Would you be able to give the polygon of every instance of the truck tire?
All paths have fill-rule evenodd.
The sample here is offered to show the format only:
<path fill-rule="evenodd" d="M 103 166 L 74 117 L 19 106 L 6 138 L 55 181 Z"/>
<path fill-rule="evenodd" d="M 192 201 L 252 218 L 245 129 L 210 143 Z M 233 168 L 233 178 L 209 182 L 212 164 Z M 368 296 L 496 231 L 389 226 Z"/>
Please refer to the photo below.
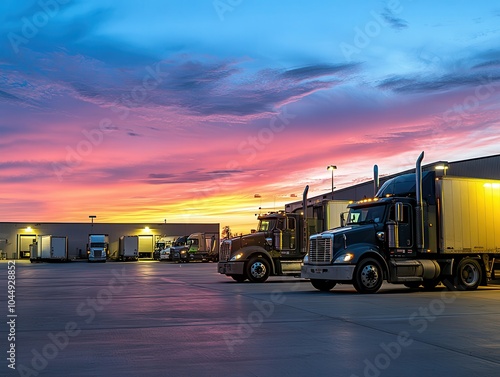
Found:
<path fill-rule="evenodd" d="M 324 292 L 329 291 L 335 287 L 336 283 L 336 281 L 329 280 L 315 279 L 311 279 L 310 281 L 314 288 Z"/>
<path fill-rule="evenodd" d="M 354 272 L 353 285 L 357 292 L 362 293 L 374 293 L 378 291 L 382 284 L 383 280 L 383 273 L 382 268 L 379 262 L 372 258 L 367 258 L 360 261 Z"/>
<path fill-rule="evenodd" d="M 459 262 L 456 273 L 455 278 L 455 285 L 457 289 L 461 291 L 470 290 L 474 290 L 478 287 L 482 280 L 482 269 L 480 265 L 476 259 L 468 258 L 464 258 Z"/>
<path fill-rule="evenodd" d="M 230 275 L 232 279 L 239 283 L 241 283 L 245 281 L 246 279 L 247 278 L 243 275 Z"/>
<path fill-rule="evenodd" d="M 268 262 L 265 258 L 260 257 L 251 258 L 247 265 L 246 274 L 250 282 L 261 283 L 266 281 L 270 274 L 270 266 Z"/>

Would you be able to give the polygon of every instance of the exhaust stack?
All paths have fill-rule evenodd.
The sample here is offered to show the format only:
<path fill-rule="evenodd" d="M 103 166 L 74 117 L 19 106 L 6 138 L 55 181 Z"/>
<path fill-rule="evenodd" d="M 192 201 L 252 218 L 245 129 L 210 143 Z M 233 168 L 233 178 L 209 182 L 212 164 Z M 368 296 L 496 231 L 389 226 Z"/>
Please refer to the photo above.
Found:
<path fill-rule="evenodd" d="M 373 181 L 374 192 L 373 196 L 375 197 L 379 189 L 379 177 L 378 166 L 374 164 L 373 171 L 374 176 Z"/>
<path fill-rule="evenodd" d="M 307 196 L 309 188 L 309 187 L 307 184 L 303 192 L 302 202 L 303 212 L 303 227 L 304 225 L 303 234 L 303 251 L 304 253 L 308 252 L 309 249 L 308 240 L 309 239 L 307 229 L 308 231 L 307 218 Z"/>
<path fill-rule="evenodd" d="M 420 252 L 425 252 L 424 247 L 424 222 L 423 205 L 422 182 L 422 161 L 424 157 L 424 152 L 422 151 L 416 162 L 416 174 L 415 172 L 416 180 L 416 199 L 417 203 L 415 211 L 416 211 L 416 235 L 417 247 Z"/>

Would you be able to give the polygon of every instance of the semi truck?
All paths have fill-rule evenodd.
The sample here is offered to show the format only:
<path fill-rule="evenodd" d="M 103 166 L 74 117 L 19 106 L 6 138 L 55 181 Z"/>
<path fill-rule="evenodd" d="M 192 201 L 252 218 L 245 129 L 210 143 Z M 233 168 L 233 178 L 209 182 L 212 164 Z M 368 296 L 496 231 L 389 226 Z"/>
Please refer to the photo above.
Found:
<path fill-rule="evenodd" d="M 386 181 L 380 188 L 374 198 L 361 200 L 348 206 L 349 212 L 341 227 L 310 236 L 310 249 L 304 260 L 300 277 L 309 279 L 314 288 L 323 291 L 330 291 L 337 283 L 352 284 L 358 293 L 376 293 L 384 281 L 413 288 L 434 289 L 441 281 L 449 290 L 474 290 L 480 285 L 486 285 L 491 278 L 500 278 L 500 181 L 496 180 L 458 177 L 447 175 L 438 176 L 435 171 L 422 172 L 422 161 L 425 155 L 422 151 L 416 162 L 415 174 L 401 175 Z"/>
<path fill-rule="evenodd" d="M 218 233 L 211 233 L 209 232 L 205 233 L 197 232 L 190 235 L 189 236 L 186 243 L 187 249 L 186 248 L 180 251 L 178 257 L 181 262 L 197 261 L 196 260 L 204 262 L 209 261 L 217 262 L 219 258 L 219 237 Z"/>
<path fill-rule="evenodd" d="M 318 217 L 306 219 L 303 213 L 289 213 L 281 211 L 258 215 L 259 224 L 255 232 L 250 234 L 223 240 L 220 246 L 218 272 L 226 275 L 238 282 L 248 281 L 256 283 L 265 282 L 269 276 L 294 275 L 300 275 L 302 261 L 307 251 L 308 238 L 310 234 L 335 227 L 340 224 L 340 211 L 345 211 L 348 203 L 347 201 L 327 200 L 318 205 L 321 210 Z M 307 208 L 307 197 L 308 185 L 303 192 L 303 208 Z"/>
<path fill-rule="evenodd" d="M 130 260 L 137 261 L 138 259 L 138 251 L 139 239 L 137 235 L 132 236 L 121 236 L 119 239 L 118 260 L 122 261 L 126 261 Z"/>
<path fill-rule="evenodd" d="M 106 262 L 107 257 L 109 248 L 109 236 L 106 234 L 89 234 L 87 248 L 88 262 Z"/>
<path fill-rule="evenodd" d="M 156 260 L 160 260 L 160 255 L 162 251 L 168 248 L 172 245 L 172 239 L 166 236 L 162 236 L 156 240 L 153 255 L 153 259 Z"/>
<path fill-rule="evenodd" d="M 30 254 L 30 262 L 55 261 L 68 261 L 68 238 L 64 236 L 42 235 L 37 237 L 38 238 L 33 248 L 33 253 Z"/>
<path fill-rule="evenodd" d="M 188 249 L 187 242 L 189 235 L 183 235 L 185 236 L 180 236 L 169 246 L 160 251 L 159 260 L 164 261 L 180 260 L 180 253 L 183 251 Z"/>

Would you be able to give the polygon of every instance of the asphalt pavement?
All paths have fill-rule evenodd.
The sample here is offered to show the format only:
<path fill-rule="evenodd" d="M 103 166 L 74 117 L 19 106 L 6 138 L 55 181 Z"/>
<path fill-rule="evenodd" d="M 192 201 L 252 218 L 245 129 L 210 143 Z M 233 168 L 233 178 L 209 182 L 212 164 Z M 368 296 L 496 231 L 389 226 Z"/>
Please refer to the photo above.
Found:
<path fill-rule="evenodd" d="M 409 289 L 402 286 L 385 284 L 376 295 L 360 295 L 349 285 L 338 285 L 330 292 L 317 292 L 308 281 L 290 277 L 272 277 L 264 284 L 238 283 L 218 273 L 215 263 L 191 263 L 183 264 L 149 261 L 90 264 L 83 262 L 32 264 L 16 260 L 15 268 L 5 260 L 0 262 L 0 305 L 4 314 L 4 324 L 1 328 L 0 343 L 4 356 L 0 364 L 0 376 L 213 376 L 219 377 L 316 376 L 374 377 L 383 376 L 500 376 L 500 286 L 492 285 L 470 292 L 450 292 L 441 286 L 431 292 Z"/>

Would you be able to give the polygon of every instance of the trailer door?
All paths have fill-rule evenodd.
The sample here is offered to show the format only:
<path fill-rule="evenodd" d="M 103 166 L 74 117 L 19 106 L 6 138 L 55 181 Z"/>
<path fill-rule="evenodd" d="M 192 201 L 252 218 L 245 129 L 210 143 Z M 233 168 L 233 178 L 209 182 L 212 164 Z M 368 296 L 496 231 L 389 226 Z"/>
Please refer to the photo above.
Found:
<path fill-rule="evenodd" d="M 51 254 L 51 258 L 56 258 L 58 259 L 67 258 L 67 253 L 66 238 L 64 237 L 52 237 Z"/>

